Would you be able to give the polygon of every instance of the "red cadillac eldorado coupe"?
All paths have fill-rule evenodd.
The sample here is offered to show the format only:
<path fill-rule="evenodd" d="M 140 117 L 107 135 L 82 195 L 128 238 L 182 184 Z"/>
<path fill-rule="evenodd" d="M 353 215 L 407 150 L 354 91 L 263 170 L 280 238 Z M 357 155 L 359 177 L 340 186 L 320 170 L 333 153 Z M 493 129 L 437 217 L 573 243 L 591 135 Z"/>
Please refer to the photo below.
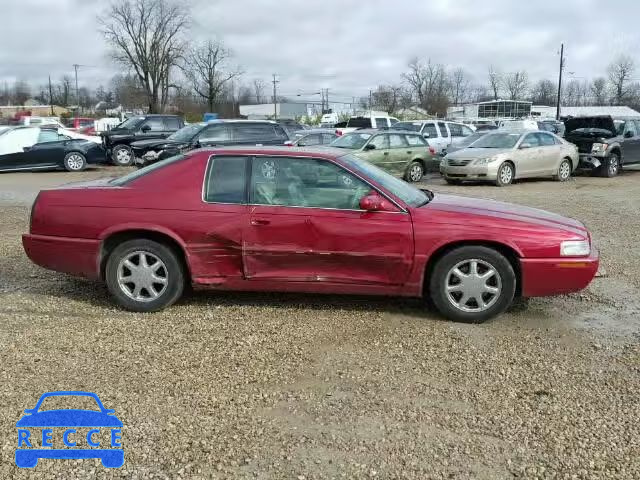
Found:
<path fill-rule="evenodd" d="M 540 210 L 498 202 L 420 190 L 351 155 L 336 149 L 313 149 L 248 147 L 197 150 L 153 164 L 122 177 L 75 184 L 40 192 L 32 208 L 30 232 L 23 236 L 24 249 L 31 260 L 46 268 L 105 282 L 117 303 L 133 311 L 156 311 L 177 302 L 186 284 L 220 290 L 277 291 L 426 297 L 448 319 L 478 323 L 505 311 L 516 296 L 529 297 L 563 294 L 586 288 L 598 269 L 598 255 L 587 229 L 581 222 Z"/>

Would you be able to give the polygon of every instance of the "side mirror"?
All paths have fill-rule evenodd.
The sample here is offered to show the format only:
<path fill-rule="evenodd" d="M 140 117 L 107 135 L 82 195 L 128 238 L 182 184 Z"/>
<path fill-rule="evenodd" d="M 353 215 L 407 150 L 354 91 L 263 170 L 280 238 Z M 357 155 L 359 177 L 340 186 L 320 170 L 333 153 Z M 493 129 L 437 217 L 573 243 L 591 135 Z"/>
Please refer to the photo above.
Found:
<path fill-rule="evenodd" d="M 633 132 L 629 131 L 626 131 L 624 135 L 625 138 L 632 138 L 633 136 Z"/>
<path fill-rule="evenodd" d="M 430 134 L 425 132 L 424 134 L 423 132 L 423 137 L 425 138 L 429 138 L 430 136 Z"/>
<path fill-rule="evenodd" d="M 523 142 L 519 147 L 519 149 L 525 149 L 532 148 L 532 144 L 527 142 Z"/>
<path fill-rule="evenodd" d="M 148 125 L 144 125 L 141 127 L 141 131 L 145 133 L 151 130 L 151 127 Z"/>
<path fill-rule="evenodd" d="M 364 150 L 372 150 L 376 149 L 376 146 L 372 144 L 367 144 L 364 148 Z"/>
<path fill-rule="evenodd" d="M 359 205 L 362 210 L 369 211 L 378 211 L 382 209 L 382 203 L 383 199 L 377 194 L 369 194 L 361 198 Z"/>

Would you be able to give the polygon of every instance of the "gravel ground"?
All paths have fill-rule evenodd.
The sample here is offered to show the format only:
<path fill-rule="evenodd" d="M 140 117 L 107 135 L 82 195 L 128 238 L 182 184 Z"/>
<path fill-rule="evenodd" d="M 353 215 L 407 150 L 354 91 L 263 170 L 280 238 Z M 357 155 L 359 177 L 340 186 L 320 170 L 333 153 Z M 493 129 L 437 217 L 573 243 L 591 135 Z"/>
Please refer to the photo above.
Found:
<path fill-rule="evenodd" d="M 492 479 L 511 478 L 640 478 L 640 301 L 636 293 L 640 283 L 640 171 L 630 171 L 615 179 L 580 177 L 564 184 L 547 181 L 528 181 L 504 189 L 488 186 L 447 187 L 439 178 L 425 182 L 435 191 L 487 197 L 539 207 L 581 219 L 591 228 L 602 255 L 602 274 L 584 293 L 531 301 L 484 325 L 462 325 L 444 321 L 413 300 L 301 295 L 193 293 L 165 312 L 143 315 L 114 309 L 103 286 L 40 269 L 29 262 L 22 250 L 19 234 L 27 229 L 28 206 L 40 186 L 113 174 L 115 168 L 80 173 L 2 174 L 0 182 L 0 478 L 376 478 Z M 42 460 L 34 470 L 18 470 L 12 461 L 17 437 L 15 423 L 44 391 L 85 390 L 96 392 L 123 422 L 124 467 L 105 470 L 98 460 Z"/>

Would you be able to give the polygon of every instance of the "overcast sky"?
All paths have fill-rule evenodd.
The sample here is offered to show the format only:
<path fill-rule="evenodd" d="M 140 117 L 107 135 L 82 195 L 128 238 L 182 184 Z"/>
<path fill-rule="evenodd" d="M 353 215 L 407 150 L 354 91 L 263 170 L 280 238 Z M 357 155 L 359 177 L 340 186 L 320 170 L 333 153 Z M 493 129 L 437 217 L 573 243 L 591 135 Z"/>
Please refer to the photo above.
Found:
<path fill-rule="evenodd" d="M 491 64 L 505 72 L 525 69 L 531 80 L 557 77 L 559 43 L 565 42 L 567 70 L 579 78 L 603 75 L 612 57 L 623 51 L 634 55 L 640 45 L 637 22 L 640 17 L 640 1 L 618 0 L 613 10 L 599 0 L 539 0 L 533 1 L 499 0 L 321 0 L 183 0 L 191 9 L 194 20 L 189 36 L 194 42 L 209 37 L 221 38 L 235 54 L 235 60 L 246 73 L 244 77 L 248 82 L 257 77 L 269 83 L 273 72 L 280 76 L 279 92 L 286 95 L 329 88 L 333 100 L 367 95 L 370 88 L 382 83 L 397 83 L 409 60 L 416 56 L 452 67 L 463 67 L 479 83 L 486 83 L 486 68 Z M 87 65 L 79 70 L 79 84 L 91 87 L 106 85 L 119 68 L 110 63 L 96 20 L 108 0 L 2 0 L 2 47 L 0 51 L 0 80 L 24 79 L 35 85 L 45 82 L 49 74 L 55 79 L 73 72 L 73 63 Z"/>

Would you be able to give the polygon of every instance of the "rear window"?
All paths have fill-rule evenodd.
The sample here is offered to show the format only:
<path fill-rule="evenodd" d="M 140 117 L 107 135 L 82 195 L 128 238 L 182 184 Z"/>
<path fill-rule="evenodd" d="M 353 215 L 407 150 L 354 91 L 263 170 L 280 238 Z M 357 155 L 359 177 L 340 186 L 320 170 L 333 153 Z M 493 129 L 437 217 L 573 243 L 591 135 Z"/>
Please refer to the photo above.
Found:
<path fill-rule="evenodd" d="M 174 130 L 176 131 L 180 129 L 182 125 L 180 119 L 176 117 L 165 117 L 164 121 L 166 129 L 171 131 Z"/>
<path fill-rule="evenodd" d="M 263 140 L 264 141 L 279 138 L 287 139 L 288 137 L 286 133 L 280 125 L 265 123 L 239 123 L 231 125 L 234 133 L 234 139 L 238 141 L 246 141 L 251 142 Z"/>
<path fill-rule="evenodd" d="M 346 127 L 355 128 L 370 128 L 372 127 L 371 120 L 370 118 L 360 117 L 352 117 L 354 118 L 350 118 L 347 122 Z"/>
<path fill-rule="evenodd" d="M 421 128 L 422 128 L 422 124 L 418 122 L 397 122 L 399 123 L 395 123 L 392 127 L 393 129 L 420 132 Z"/>
<path fill-rule="evenodd" d="M 123 176 L 114 179 L 109 182 L 111 185 L 120 186 L 124 186 L 137 179 L 156 171 L 185 158 L 185 155 L 177 155 L 154 163 Z"/>
<path fill-rule="evenodd" d="M 247 157 L 237 157 L 215 156 L 210 159 L 209 166 L 207 170 L 204 195 L 204 201 L 212 203 L 217 203 L 238 204 L 245 203 Z"/>

